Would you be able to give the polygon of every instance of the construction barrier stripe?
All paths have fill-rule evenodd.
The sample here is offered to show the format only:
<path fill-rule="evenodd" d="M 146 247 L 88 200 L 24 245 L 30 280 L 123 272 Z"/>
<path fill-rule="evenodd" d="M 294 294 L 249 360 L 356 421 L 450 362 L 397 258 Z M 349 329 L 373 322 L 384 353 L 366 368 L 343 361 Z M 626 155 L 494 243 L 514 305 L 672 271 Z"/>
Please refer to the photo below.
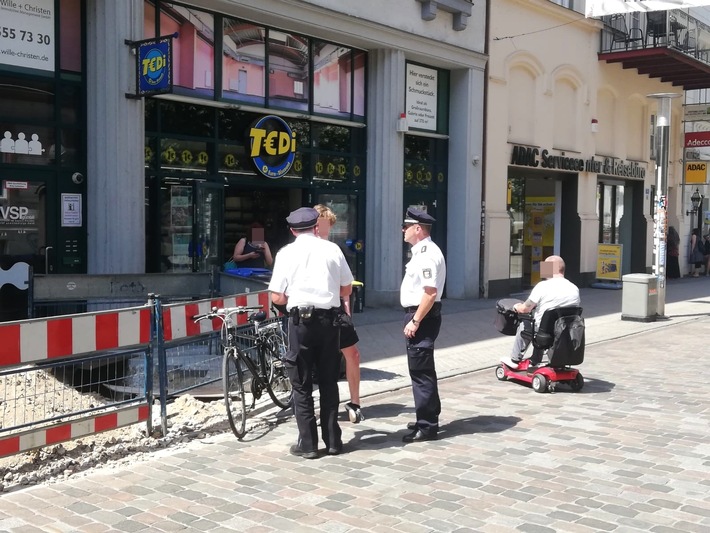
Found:
<path fill-rule="evenodd" d="M 199 314 L 206 314 L 214 307 L 221 308 L 243 306 L 261 306 L 269 318 L 273 316 L 270 309 L 271 303 L 269 291 L 260 291 L 258 292 L 248 293 L 226 298 L 207 300 L 163 306 L 163 326 L 164 340 L 169 341 L 212 332 L 220 329 L 221 323 L 220 319 L 206 320 L 195 323 L 192 317 Z M 242 325 L 248 323 L 248 314 L 236 316 L 236 325 Z"/>
<path fill-rule="evenodd" d="M 51 318 L 33 319 L 0 324 L 0 367 L 113 349 L 150 343 L 151 310 L 147 307 L 111 311 L 106 311 Z"/>
<path fill-rule="evenodd" d="M 118 428 L 147 420 L 149 416 L 149 406 L 145 404 L 131 406 L 108 413 L 104 413 L 47 428 L 32 430 L 16 435 L 5 437 L 0 437 L 0 457 L 12 455 L 48 445 L 55 444 L 84 436 Z"/>

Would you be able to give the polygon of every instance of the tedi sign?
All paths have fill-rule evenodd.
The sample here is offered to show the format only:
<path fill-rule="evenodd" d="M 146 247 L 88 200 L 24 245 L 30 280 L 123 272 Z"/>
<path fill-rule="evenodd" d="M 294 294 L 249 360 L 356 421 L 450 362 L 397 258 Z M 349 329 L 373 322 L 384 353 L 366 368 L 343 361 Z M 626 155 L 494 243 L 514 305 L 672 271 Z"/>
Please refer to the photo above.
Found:
<path fill-rule="evenodd" d="M 606 157 L 602 159 L 597 159 L 593 156 L 587 159 L 551 154 L 547 149 L 543 149 L 514 145 L 511 157 L 511 164 L 531 167 L 579 172 L 583 171 L 629 178 L 645 179 L 646 169 L 637 162 L 627 162 L 616 158 Z"/>

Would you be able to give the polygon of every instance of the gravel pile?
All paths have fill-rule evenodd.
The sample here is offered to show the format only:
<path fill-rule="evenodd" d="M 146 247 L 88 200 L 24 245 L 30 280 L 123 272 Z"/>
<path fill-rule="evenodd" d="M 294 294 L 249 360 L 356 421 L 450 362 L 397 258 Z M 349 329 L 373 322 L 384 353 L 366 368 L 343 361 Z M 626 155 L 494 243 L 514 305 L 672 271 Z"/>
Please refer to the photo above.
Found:
<path fill-rule="evenodd" d="M 192 439 L 203 438 L 207 435 L 229 431 L 223 401 L 203 402 L 189 395 L 183 395 L 168 406 L 168 432 L 163 437 L 160 421 L 160 410 L 157 402 L 153 410 L 153 436 L 146 435 L 146 423 L 141 423 L 0 459 L 0 491 L 7 491 L 24 486 L 58 481 L 98 466 L 117 465 L 147 458 L 147 454 L 160 449 L 183 446 Z M 87 408 L 105 404 L 107 400 L 96 394 L 83 394 L 55 379 L 50 373 L 41 371 L 4 377 L 0 382 L 0 405 L 2 412 L 2 428 L 18 424 L 18 415 L 10 410 L 10 406 L 25 405 L 22 415 L 28 421 L 63 413 L 70 405 L 74 411 L 80 406 Z M 260 420 L 254 419 L 251 423 L 258 424 Z"/>

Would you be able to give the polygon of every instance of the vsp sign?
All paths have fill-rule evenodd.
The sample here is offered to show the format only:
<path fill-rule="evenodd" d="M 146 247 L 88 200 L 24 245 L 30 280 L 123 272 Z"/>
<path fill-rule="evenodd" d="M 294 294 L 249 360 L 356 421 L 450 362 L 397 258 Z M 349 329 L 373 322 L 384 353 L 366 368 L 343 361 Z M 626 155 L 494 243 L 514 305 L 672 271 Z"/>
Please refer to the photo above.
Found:
<path fill-rule="evenodd" d="M 285 175 L 290 169 L 295 159 L 296 147 L 295 134 L 284 120 L 274 115 L 270 115 L 260 118 L 250 129 L 249 134 L 251 150 L 250 155 L 258 172 L 269 178 L 276 179 Z"/>
<path fill-rule="evenodd" d="M 686 163 L 685 168 L 685 183 L 701 184 L 705 184 L 707 179 L 707 162 L 690 162 Z"/>

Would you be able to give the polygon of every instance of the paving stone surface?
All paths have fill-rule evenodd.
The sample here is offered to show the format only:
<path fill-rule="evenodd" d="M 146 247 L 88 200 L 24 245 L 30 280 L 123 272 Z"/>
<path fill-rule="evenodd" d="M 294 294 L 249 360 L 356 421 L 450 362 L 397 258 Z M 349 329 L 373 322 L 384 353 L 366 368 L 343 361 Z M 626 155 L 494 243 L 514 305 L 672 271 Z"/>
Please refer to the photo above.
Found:
<path fill-rule="evenodd" d="M 444 338 L 437 352 L 443 410 L 439 441 L 405 444 L 400 441 L 414 412 L 398 322 L 392 314 L 357 329 L 362 339 L 366 420 L 353 426 L 342 413 L 344 454 L 307 460 L 287 454 L 297 432 L 291 417 L 259 416 L 270 424 L 254 427 L 241 442 L 230 433 L 193 441 L 185 448 L 142 455 L 131 465 L 108 466 L 59 482 L 0 494 L 0 532 L 204 531 L 209 532 L 467 532 L 710 532 L 710 386 L 699 366 L 699 347 L 710 338 L 710 297 L 697 296 L 698 286 L 710 294 L 710 283 L 678 284 L 667 305 L 668 321 L 649 323 L 620 321 L 620 295 L 612 291 L 582 292 L 589 339 L 584 363 L 579 368 L 586 378 L 583 390 L 575 393 L 561 385 L 554 394 L 538 394 L 525 384 L 498 381 L 491 368 L 513 339 L 492 334 L 491 302 L 477 302 L 466 309 L 450 311 L 444 318 Z M 378 358 L 372 352 L 377 329 L 390 328 L 378 345 L 392 354 Z"/>

